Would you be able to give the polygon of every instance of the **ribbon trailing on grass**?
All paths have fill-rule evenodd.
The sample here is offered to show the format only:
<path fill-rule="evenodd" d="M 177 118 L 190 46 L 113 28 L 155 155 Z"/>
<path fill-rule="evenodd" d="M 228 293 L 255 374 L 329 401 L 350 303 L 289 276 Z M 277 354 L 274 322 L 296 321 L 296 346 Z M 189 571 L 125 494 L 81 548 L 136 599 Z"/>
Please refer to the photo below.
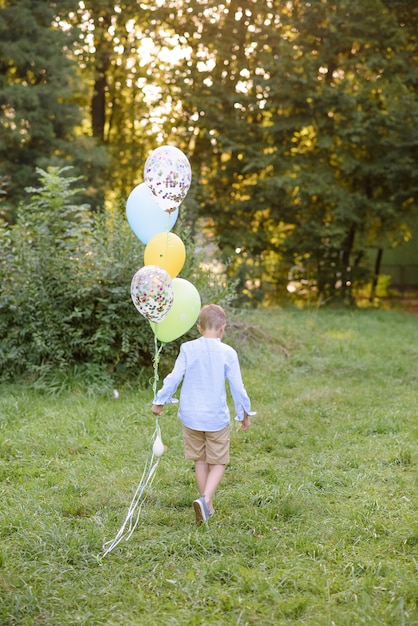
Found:
<path fill-rule="evenodd" d="M 132 498 L 126 517 L 121 527 L 115 537 L 111 540 L 103 544 L 103 551 L 102 558 L 108 554 L 122 541 L 128 541 L 135 529 L 139 521 L 141 510 L 145 500 L 147 490 L 151 485 L 154 479 L 164 448 L 161 438 L 161 432 L 158 420 L 158 416 L 156 416 L 155 429 L 152 438 L 152 453 L 150 459 L 146 461 L 141 479 Z M 154 374 L 152 387 L 154 396 L 155 397 L 157 391 L 158 375 L 158 370 L 160 354 L 164 344 L 158 347 L 157 337 L 154 335 L 154 345 L 155 349 L 153 361 Z"/>

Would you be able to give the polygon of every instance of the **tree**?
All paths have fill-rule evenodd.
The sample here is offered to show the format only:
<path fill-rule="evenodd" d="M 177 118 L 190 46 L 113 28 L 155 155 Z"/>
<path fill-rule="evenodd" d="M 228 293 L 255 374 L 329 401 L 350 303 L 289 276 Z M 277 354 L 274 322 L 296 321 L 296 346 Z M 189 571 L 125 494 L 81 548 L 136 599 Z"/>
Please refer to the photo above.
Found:
<path fill-rule="evenodd" d="M 0 144 L 1 176 L 8 178 L 7 198 L 9 207 L 14 207 L 25 194 L 25 187 L 36 182 L 36 168 L 73 163 L 87 178 L 94 179 L 94 169 L 105 163 L 103 152 L 97 149 L 89 136 L 81 132 L 84 91 L 84 87 L 79 78 L 77 68 L 68 56 L 68 51 L 73 45 L 73 30 L 62 28 L 61 16 L 66 14 L 77 3 L 69 0 L 60 3 L 58 10 L 57 3 L 45 0 L 5 1 L 0 9 Z"/>
<path fill-rule="evenodd" d="M 311 95 L 312 116 L 311 135 L 312 144 L 309 150 L 300 149 L 294 163 L 300 167 L 296 178 L 300 193 L 309 196 L 300 217 L 303 224 L 314 223 L 309 204 L 323 204 L 322 217 L 317 215 L 316 224 L 322 224 L 318 239 L 320 246 L 316 255 L 309 259 L 317 264 L 317 287 L 323 297 L 351 297 L 353 284 L 362 279 L 367 268 L 365 250 L 383 239 L 391 241 L 397 233 L 398 241 L 402 222 L 411 211 L 411 203 L 416 202 L 418 190 L 413 171 L 412 145 L 417 141 L 415 118 L 418 112 L 416 98 L 405 83 L 410 67 L 404 52 L 407 47 L 403 32 L 398 28 L 393 14 L 378 3 L 348 4 L 340 3 L 322 15 L 326 30 L 316 19 L 317 31 L 310 21 L 303 20 L 300 41 L 303 47 L 309 31 L 315 33 L 318 50 L 318 77 L 322 75 Z M 294 251 L 302 245 L 303 228 L 295 231 Z M 405 143 L 406 128 L 412 142 Z M 380 19 L 376 21 L 376 9 L 380 9 Z M 319 180 L 324 183 L 317 193 Z M 312 180 L 311 171 L 317 177 Z"/>
<path fill-rule="evenodd" d="M 193 161 L 199 170 L 201 183 L 198 193 L 201 216 L 207 216 L 225 257 L 234 258 L 230 268 L 239 273 L 251 299 L 261 297 L 271 283 L 285 283 L 292 267 L 301 268 L 303 280 L 313 288 L 321 300 L 338 297 L 350 300 L 354 283 L 365 280 L 370 272 L 364 250 L 380 237 L 391 238 L 416 205 L 417 191 L 413 161 L 416 156 L 417 129 L 416 72 L 409 62 L 416 51 L 393 9 L 378 0 L 330 3 L 323 0 L 257 3 L 252 0 L 236 0 L 213 6 L 189 0 L 174 17 L 171 4 L 164 6 L 166 20 L 189 49 L 190 62 L 171 70 L 172 91 L 182 103 L 182 116 L 177 125 L 193 137 Z"/>
<path fill-rule="evenodd" d="M 71 131 L 77 147 L 90 135 L 111 158 L 108 164 L 88 153 L 84 168 L 93 192 L 100 188 L 111 206 L 119 198 L 125 199 L 133 186 L 141 180 L 143 166 L 150 149 L 164 143 L 174 143 L 190 157 L 194 175 L 184 214 L 195 232 L 203 226 L 214 237 L 232 276 L 239 278 L 244 296 L 253 302 L 275 298 L 287 288 L 289 272 L 298 272 L 302 283 L 322 301 L 338 297 L 350 301 L 354 285 L 369 278 L 372 269 L 364 251 L 374 246 L 377 250 L 401 243 L 410 215 L 416 210 L 417 102 L 417 9 L 407 2 L 383 0 L 341 1 L 227 0 L 221 4 L 199 0 L 168 0 L 154 3 L 76 0 L 60 3 L 35 3 L 41 13 L 48 6 L 48 18 L 44 19 L 48 36 L 62 36 L 54 50 L 64 52 L 62 63 L 77 64 L 81 84 L 87 91 L 73 90 L 59 106 L 77 103 L 84 114 L 82 123 L 64 136 L 60 150 L 50 140 L 49 153 L 55 159 L 69 159 L 74 148 L 69 145 Z M 9 82 L 3 108 L 7 142 L 13 147 L 12 136 L 16 140 L 15 161 L 26 154 L 15 112 L 8 110 L 13 93 L 37 94 L 36 86 L 16 78 L 17 61 L 2 68 Z M 0 13 L 12 20 L 11 1 Z M 27 0 L 20 0 L 19 7 L 35 7 Z M 80 165 L 81 150 L 73 160 Z M 5 113 L 14 116 L 12 127 Z M 34 19 L 35 9 L 26 13 Z"/>
<path fill-rule="evenodd" d="M 110 160 L 102 172 L 101 186 L 104 196 L 112 203 L 118 198 L 126 199 L 133 186 L 141 182 L 144 163 L 150 151 L 161 143 L 161 120 L 158 113 L 159 83 L 165 79 L 158 76 L 158 45 L 151 53 L 147 45 L 151 40 L 147 33 L 152 21 L 153 7 L 148 4 L 118 0 L 85 0 L 66 20 L 75 28 L 80 28 L 80 34 L 72 49 L 72 57 L 81 70 L 84 83 L 88 89 L 88 101 L 85 108 L 85 121 L 99 145 L 104 146 Z"/>

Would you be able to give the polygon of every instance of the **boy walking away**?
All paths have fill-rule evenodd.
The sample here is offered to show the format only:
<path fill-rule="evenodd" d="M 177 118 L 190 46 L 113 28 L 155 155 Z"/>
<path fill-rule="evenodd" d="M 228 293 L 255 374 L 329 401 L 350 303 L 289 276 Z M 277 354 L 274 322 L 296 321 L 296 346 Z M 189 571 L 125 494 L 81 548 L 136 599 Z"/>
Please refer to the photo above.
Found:
<path fill-rule="evenodd" d="M 223 477 L 226 465 L 229 461 L 230 438 L 229 429 L 230 416 L 227 401 L 225 382 L 227 379 L 237 414 L 236 420 L 241 421 L 242 430 L 247 430 L 250 424 L 248 415 L 252 415 L 250 401 L 243 383 L 237 354 L 234 349 L 221 341 L 226 327 L 226 317 L 223 308 L 214 304 L 208 304 L 201 309 L 198 322 L 199 338 L 182 344 L 172 372 L 163 380 L 163 386 L 154 399 L 151 411 L 156 415 L 161 415 L 163 405 L 173 402 L 172 397 L 181 382 L 180 404 L 178 415 L 182 423 L 183 435 L 186 459 L 194 461 L 196 480 L 200 497 L 193 502 L 197 524 L 205 522 L 214 514 L 213 497 Z"/>

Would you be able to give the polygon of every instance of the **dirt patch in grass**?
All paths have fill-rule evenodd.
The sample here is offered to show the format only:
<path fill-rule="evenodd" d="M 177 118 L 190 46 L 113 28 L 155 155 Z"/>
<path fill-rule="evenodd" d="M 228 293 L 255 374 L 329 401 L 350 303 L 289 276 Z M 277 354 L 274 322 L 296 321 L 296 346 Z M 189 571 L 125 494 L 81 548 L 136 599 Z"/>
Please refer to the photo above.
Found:
<path fill-rule="evenodd" d="M 418 313 L 418 298 L 409 298 L 407 299 L 401 299 L 400 302 L 402 306 L 402 307 L 406 312 L 417 313 Z"/>
<path fill-rule="evenodd" d="M 240 347 L 257 345 L 267 345 L 274 349 L 283 353 L 286 357 L 290 357 L 290 350 L 286 347 L 276 338 L 256 325 L 248 324 L 235 321 L 228 324 L 228 336 L 234 343 Z"/>

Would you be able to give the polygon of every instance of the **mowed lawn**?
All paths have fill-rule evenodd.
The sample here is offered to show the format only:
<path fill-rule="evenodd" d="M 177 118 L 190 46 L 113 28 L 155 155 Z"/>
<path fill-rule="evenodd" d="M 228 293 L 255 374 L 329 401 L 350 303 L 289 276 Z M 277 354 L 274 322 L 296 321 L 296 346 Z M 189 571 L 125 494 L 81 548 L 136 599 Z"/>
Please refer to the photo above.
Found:
<path fill-rule="evenodd" d="M 244 378 L 256 415 L 247 433 L 232 423 L 232 457 L 216 499 L 216 515 L 206 526 L 196 527 L 191 501 L 197 496 L 192 466 L 184 460 L 180 426 L 174 405 L 167 407 L 159 422 L 168 451 L 162 458 L 132 537 L 102 559 L 102 543 L 112 539 L 120 528 L 150 452 L 155 419 L 151 413 L 152 386 L 120 385 L 118 399 L 113 399 L 113 391 L 78 387 L 55 395 L 37 392 L 28 386 L 0 387 L 0 624 L 60 626 L 80 624 L 91 626 L 240 625 L 418 625 L 418 519 L 417 515 L 418 421 L 418 314 L 393 311 L 309 311 L 267 310 L 230 313 L 225 339 L 239 350 Z M 172 367 L 162 352 L 161 368 Z"/>

